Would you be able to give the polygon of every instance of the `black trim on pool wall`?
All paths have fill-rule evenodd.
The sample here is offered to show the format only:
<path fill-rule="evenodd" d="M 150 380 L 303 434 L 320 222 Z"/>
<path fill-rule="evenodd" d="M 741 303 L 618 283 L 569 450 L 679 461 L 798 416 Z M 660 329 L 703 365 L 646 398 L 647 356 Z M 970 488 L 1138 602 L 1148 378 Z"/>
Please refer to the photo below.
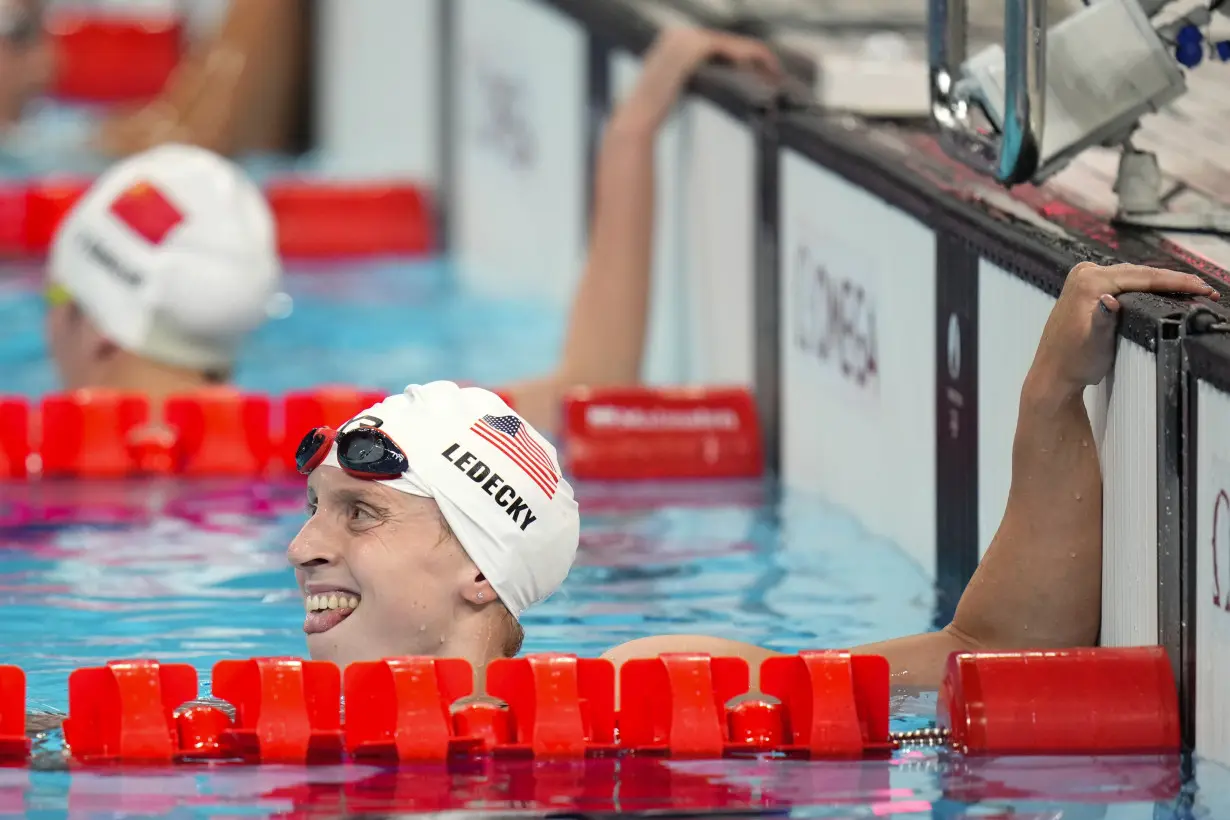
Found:
<path fill-rule="evenodd" d="M 1156 382 L 1157 514 L 1157 593 L 1158 643 L 1166 648 L 1177 680 L 1182 676 L 1183 609 L 1182 522 L 1183 511 L 1182 422 L 1182 322 L 1177 319 L 1164 319 L 1159 323 L 1155 373 Z"/>
<path fill-rule="evenodd" d="M 614 51 L 603 35 L 592 31 L 588 35 L 587 58 L 588 64 L 586 104 L 584 108 L 586 118 L 586 156 L 584 200 L 587 208 L 584 232 L 587 237 L 593 217 L 596 167 L 602 135 L 613 99 L 612 78 L 612 58 Z"/>
<path fill-rule="evenodd" d="M 1180 410 L 1183 433 L 1181 437 L 1181 540 L 1179 561 L 1181 569 L 1180 585 L 1181 589 L 1179 657 L 1179 675 L 1178 680 L 1182 738 L 1185 747 L 1194 749 L 1196 736 L 1195 714 L 1196 698 L 1196 641 L 1198 612 L 1197 601 L 1197 571 L 1199 506 L 1199 441 L 1198 380 L 1188 372 L 1180 376 Z"/>
<path fill-rule="evenodd" d="M 753 301 L 754 389 L 761 430 L 766 472 L 772 475 L 780 475 L 781 455 L 781 280 L 778 264 L 780 249 L 780 169 L 775 118 L 764 118 L 754 132 L 756 202 L 753 209 L 753 234 L 755 258 Z"/>
<path fill-rule="evenodd" d="M 442 252 L 448 252 L 452 245 L 452 204 L 455 193 L 456 169 L 456 153 L 453 140 L 453 132 L 457 87 L 454 74 L 456 22 L 454 4 L 449 0 L 439 0 L 437 13 L 439 46 L 438 56 L 439 98 L 437 102 L 437 144 L 440 178 L 436 189 L 434 210 L 436 222 L 437 243 Z"/>
<path fill-rule="evenodd" d="M 979 555 L 978 480 L 978 339 L 979 257 L 965 241 L 944 231 L 936 236 L 935 392 L 936 414 L 936 532 L 937 626 L 944 626 L 952 620 L 960 595 L 977 566 Z"/>

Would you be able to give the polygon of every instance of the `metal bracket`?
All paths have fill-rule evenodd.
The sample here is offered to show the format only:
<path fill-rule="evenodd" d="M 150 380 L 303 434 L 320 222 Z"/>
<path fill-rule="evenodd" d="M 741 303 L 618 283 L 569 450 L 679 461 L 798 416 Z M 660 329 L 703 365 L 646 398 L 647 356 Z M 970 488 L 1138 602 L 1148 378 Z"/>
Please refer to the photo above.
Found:
<path fill-rule="evenodd" d="M 1047 33 L 1045 0 L 1007 0 L 1005 6 L 1005 33 L 1006 91 L 1004 123 L 1001 135 L 981 130 L 971 120 L 971 107 L 978 105 L 968 84 L 961 83 L 961 68 L 967 57 L 967 0 L 929 0 L 928 25 L 932 119 L 938 125 L 944 150 L 960 162 L 1009 186 L 1030 180 L 1038 168 L 1044 122 L 1046 47 Z"/>
<path fill-rule="evenodd" d="M 1211 309 L 1199 304 L 1186 315 L 1184 322 L 1184 336 L 1198 336 L 1213 333 L 1225 333 L 1230 332 L 1230 321 Z"/>

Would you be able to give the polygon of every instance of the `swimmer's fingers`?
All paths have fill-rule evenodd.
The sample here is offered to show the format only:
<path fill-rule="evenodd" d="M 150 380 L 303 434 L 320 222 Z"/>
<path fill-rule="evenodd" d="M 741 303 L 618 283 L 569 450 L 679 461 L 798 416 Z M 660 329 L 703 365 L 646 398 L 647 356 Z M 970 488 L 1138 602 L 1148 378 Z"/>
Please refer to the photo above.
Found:
<path fill-rule="evenodd" d="M 1221 295 L 1198 276 L 1163 269 L 1127 264 L 1101 267 L 1083 262 L 1071 271 L 1070 282 L 1088 295 L 1100 299 L 1104 296 L 1112 297 L 1129 292 L 1173 293 L 1204 296 L 1216 301 Z"/>
<path fill-rule="evenodd" d="M 772 80 L 779 81 L 783 78 L 784 74 L 780 60 L 767 44 L 758 40 L 726 34 L 714 34 L 711 56 L 734 64 L 740 67 L 752 69 Z"/>

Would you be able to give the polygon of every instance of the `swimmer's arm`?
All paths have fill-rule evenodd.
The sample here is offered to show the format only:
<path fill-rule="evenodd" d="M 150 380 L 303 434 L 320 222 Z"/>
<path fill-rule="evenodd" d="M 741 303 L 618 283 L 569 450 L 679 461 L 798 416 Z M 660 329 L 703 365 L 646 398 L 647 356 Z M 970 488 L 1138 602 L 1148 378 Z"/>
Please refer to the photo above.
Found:
<path fill-rule="evenodd" d="M 576 384 L 596 387 L 637 383 L 643 353 L 654 239 L 656 122 L 642 114 L 634 95 L 613 117 L 604 134 L 597 167 L 593 225 L 587 264 L 575 295 L 563 349 L 563 357 L 555 372 L 545 377 L 513 385 L 507 389 L 518 412 L 540 431 L 549 435 L 557 431 L 563 394 Z"/>
<path fill-rule="evenodd" d="M 1045 367 L 1034 365 L 1022 391 L 1013 455 L 1012 484 L 1001 525 L 958 605 L 953 626 L 978 643 L 995 649 L 1068 647 L 1095 644 L 1100 630 L 1102 555 L 1102 476 L 1096 443 L 1083 399 L 1084 387 L 1067 387 Z"/>
<path fill-rule="evenodd" d="M 519 413 L 544 433 L 551 434 L 557 430 L 563 394 L 576 386 L 605 387 L 639 383 L 648 316 L 654 241 L 656 137 L 690 78 L 706 62 L 715 57 L 775 81 L 781 79 L 781 67 L 765 43 L 733 35 L 700 29 L 666 29 L 645 56 L 641 74 L 632 92 L 615 110 L 605 129 L 596 166 L 594 208 L 588 259 L 574 298 L 561 362 L 552 375 L 506 388 Z"/>
<path fill-rule="evenodd" d="M 1013 458 L 1013 478 L 1007 508 L 996 536 L 961 599 L 953 622 L 943 630 L 854 647 L 852 653 L 881 655 L 889 661 L 894 686 L 934 689 L 941 684 L 947 659 L 952 652 L 986 649 L 1047 648 L 1094 644 L 1100 624 L 1101 542 L 1101 473 L 1088 416 L 1079 390 L 1059 390 L 1043 368 L 1033 370 L 1023 388 Z M 633 640 L 611 649 L 602 656 L 617 665 L 634 658 L 651 658 L 667 652 L 702 653 L 745 658 L 751 667 L 754 690 L 760 662 L 779 653 L 749 644 L 704 636 L 670 635 Z"/>
<path fill-rule="evenodd" d="M 751 671 L 751 684 L 754 691 L 758 686 L 758 674 L 760 665 L 765 659 L 783 654 L 751 644 L 733 640 L 700 635 L 659 635 L 631 640 L 607 650 L 600 657 L 613 663 L 617 671 L 628 660 L 655 658 L 659 655 L 671 653 L 707 654 L 713 657 L 739 657 L 747 661 Z"/>
<path fill-rule="evenodd" d="M 168 141 L 186 142 L 228 155 L 246 150 L 271 149 L 292 117 L 305 29 L 304 4 L 298 0 L 231 0 L 216 32 L 193 46 L 176 68 L 158 97 L 134 112 L 122 112 L 103 121 L 98 138 L 99 148 L 112 156 L 125 156 Z"/>
<path fill-rule="evenodd" d="M 46 712 L 26 712 L 26 735 L 31 736 L 59 729 L 63 723 L 66 715 Z"/>
<path fill-rule="evenodd" d="M 1016 436 L 1014 440 L 1012 482 L 1005 512 L 993 541 L 961 597 L 952 623 L 941 631 L 859 647 L 856 652 L 882 655 L 889 660 L 895 684 L 934 689 L 941 684 L 948 656 L 955 651 L 1037 649 L 1092 645 L 1097 641 L 1101 614 L 1102 482 L 1097 450 L 1080 387 L 1066 386 L 1043 366 L 1033 367 L 1021 395 Z"/>

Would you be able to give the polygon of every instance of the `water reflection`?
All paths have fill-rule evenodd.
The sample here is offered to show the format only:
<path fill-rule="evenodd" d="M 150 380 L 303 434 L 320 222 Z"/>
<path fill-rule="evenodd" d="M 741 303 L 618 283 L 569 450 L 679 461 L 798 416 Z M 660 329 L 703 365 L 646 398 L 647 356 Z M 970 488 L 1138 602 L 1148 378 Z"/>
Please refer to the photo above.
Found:
<path fill-rule="evenodd" d="M 303 768 L 283 766 L 201 766 L 174 769 L 82 769 L 72 774 L 0 769 L 0 814 L 13 815 L 43 811 L 134 816 L 206 816 L 230 814 L 286 818 L 374 815 L 434 811 L 528 812 L 536 814 L 674 811 L 790 813 L 801 816 L 870 817 L 924 815 L 946 818 L 1017 818 L 1168 817 L 1183 814 L 1179 758 L 958 760 L 942 754 L 908 753 L 890 762 L 835 761 L 813 762 L 761 758 L 702 761 L 674 761 L 646 758 L 597 759 L 575 762 L 535 762 L 523 760 L 481 760 L 396 768 L 356 765 Z"/>

